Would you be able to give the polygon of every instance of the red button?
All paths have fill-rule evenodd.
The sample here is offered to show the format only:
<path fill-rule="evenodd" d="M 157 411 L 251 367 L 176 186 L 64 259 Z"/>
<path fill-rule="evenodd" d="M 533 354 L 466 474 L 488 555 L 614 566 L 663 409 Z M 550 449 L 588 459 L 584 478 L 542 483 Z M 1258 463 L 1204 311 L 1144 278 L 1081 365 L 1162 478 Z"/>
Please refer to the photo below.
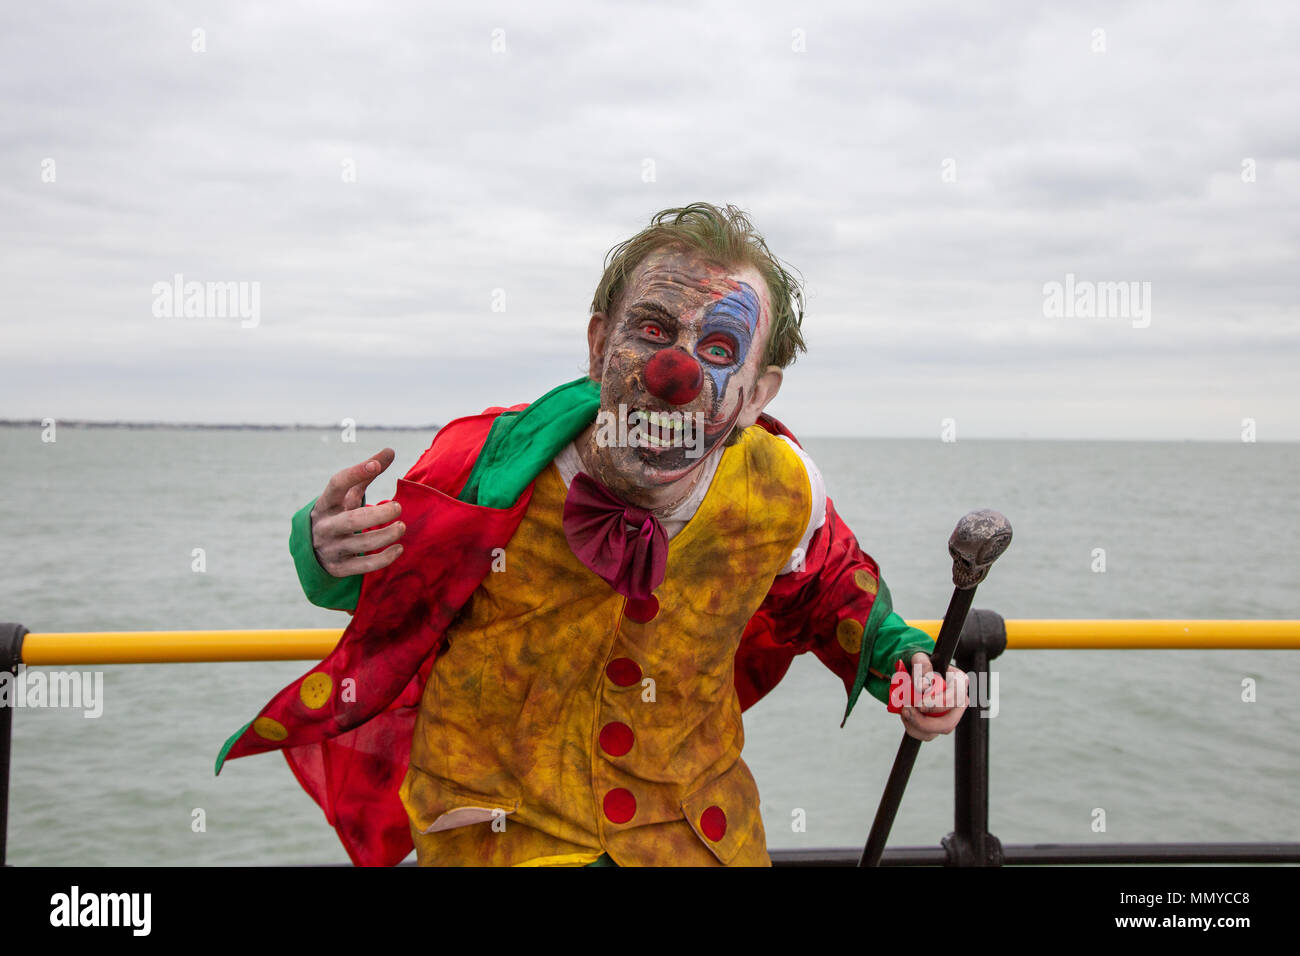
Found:
<path fill-rule="evenodd" d="M 726 832 L 727 823 L 724 811 L 716 805 L 705 810 L 701 816 L 700 823 L 701 830 L 708 839 L 714 842 L 722 840 Z"/>
<path fill-rule="evenodd" d="M 632 793 L 624 788 L 615 788 L 606 794 L 603 801 L 603 807 L 606 818 L 616 824 L 625 823 L 632 819 L 636 811 L 636 802 Z"/>
<path fill-rule="evenodd" d="M 611 661 L 606 668 L 607 675 L 612 682 L 619 686 L 625 687 L 634 685 L 640 682 L 642 678 L 642 670 L 636 662 L 628 658 L 619 658 Z"/>
<path fill-rule="evenodd" d="M 629 726 L 621 722 L 612 722 L 605 725 L 600 732 L 599 741 L 601 749 L 612 756 L 622 756 L 629 752 L 633 744 L 634 738 L 633 732 Z"/>
<path fill-rule="evenodd" d="M 659 609 L 659 601 L 654 595 L 650 595 L 646 600 L 628 599 L 625 608 L 625 615 L 632 620 L 639 623 L 646 623 L 652 620 L 657 616 Z"/>

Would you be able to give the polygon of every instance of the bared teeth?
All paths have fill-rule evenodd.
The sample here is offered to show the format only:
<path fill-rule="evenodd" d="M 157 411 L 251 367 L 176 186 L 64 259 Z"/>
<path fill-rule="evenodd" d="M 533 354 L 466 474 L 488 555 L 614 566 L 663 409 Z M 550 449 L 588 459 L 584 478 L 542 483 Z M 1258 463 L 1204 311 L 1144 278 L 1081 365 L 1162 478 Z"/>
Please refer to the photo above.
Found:
<path fill-rule="evenodd" d="M 638 413 L 647 424 L 659 430 L 670 430 L 680 432 L 683 428 L 683 422 L 681 413 L 663 413 L 652 411 L 638 410 Z"/>
<path fill-rule="evenodd" d="M 650 424 L 661 429 L 670 429 L 674 431 L 681 431 L 682 427 L 682 421 L 680 413 L 672 416 L 655 412 L 651 412 L 648 417 Z"/>

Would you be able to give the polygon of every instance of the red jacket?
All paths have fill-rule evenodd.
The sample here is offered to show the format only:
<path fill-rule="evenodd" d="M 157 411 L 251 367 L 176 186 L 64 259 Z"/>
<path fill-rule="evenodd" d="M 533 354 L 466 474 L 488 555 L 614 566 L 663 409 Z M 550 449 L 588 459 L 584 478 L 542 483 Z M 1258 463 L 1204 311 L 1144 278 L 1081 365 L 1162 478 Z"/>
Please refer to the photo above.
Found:
<path fill-rule="evenodd" d="M 483 507 L 458 500 L 500 408 L 449 423 L 396 488 L 405 531 L 402 556 L 389 567 L 365 575 L 356 611 L 335 649 L 316 667 L 280 692 L 244 727 L 230 738 L 217 760 L 217 774 L 225 760 L 280 748 L 299 782 L 320 806 L 356 865 L 395 865 L 413 850 L 408 818 L 397 794 L 408 766 L 413 731 L 423 687 L 441 647 L 443 633 L 490 570 L 495 549 L 506 547 L 531 500 L 532 483 L 507 510 Z M 888 594 L 874 561 L 860 550 L 828 499 L 825 523 L 811 539 L 803 570 L 779 575 L 746 630 L 736 657 L 735 684 L 742 708 L 748 708 L 781 681 L 795 655 L 810 650 L 844 681 L 852 707 L 866 679 L 876 628 L 890 610 Z M 859 653 L 849 653 L 836 631 L 848 616 L 866 624 Z M 763 415 L 759 425 L 776 434 L 794 437 L 775 420 Z M 860 583 L 863 571 L 880 584 L 878 594 L 866 594 Z M 914 646 L 930 640 L 918 630 Z"/>

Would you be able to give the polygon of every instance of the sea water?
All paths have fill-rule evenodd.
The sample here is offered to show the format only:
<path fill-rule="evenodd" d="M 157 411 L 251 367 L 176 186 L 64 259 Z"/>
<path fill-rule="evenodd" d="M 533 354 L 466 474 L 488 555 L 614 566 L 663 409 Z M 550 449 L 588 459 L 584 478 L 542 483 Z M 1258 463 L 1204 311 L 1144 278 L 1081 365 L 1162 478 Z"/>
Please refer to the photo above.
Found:
<path fill-rule="evenodd" d="M 963 512 L 982 506 L 1003 510 L 1015 527 L 1015 541 L 977 593 L 975 604 L 1013 618 L 1300 618 L 1300 444 L 867 440 L 811 438 L 804 443 L 821 468 L 838 511 L 880 568 L 905 618 L 939 619 L 952 592 L 946 538 Z M 56 442 L 43 442 L 40 427 L 0 427 L 0 528 L 6 548 L 0 586 L 0 620 L 18 621 L 35 631 L 344 627 L 347 615 L 311 607 L 301 595 L 287 550 L 289 517 L 322 490 L 330 474 L 390 445 L 398 462 L 371 487 L 370 501 L 383 499 L 433 437 L 425 431 L 359 431 L 353 444 L 334 431 L 58 428 Z M 1012 651 L 997 659 L 999 712 L 991 722 L 990 828 L 1003 842 L 1300 841 L 1295 787 L 1300 778 L 1300 653 L 1292 651 Z M 8 860 L 19 865 L 331 863 L 348 859 L 322 814 L 275 753 L 232 761 L 214 778 L 213 763 L 221 744 L 310 662 L 75 667 L 104 673 L 99 717 L 68 706 L 15 711 Z M 771 848 L 862 846 L 902 733 L 899 719 L 865 694 L 843 729 L 844 687 L 810 654 L 746 715 L 744 756 L 757 780 Z M 945 736 L 922 747 L 890 844 L 935 846 L 953 827 L 953 739 Z"/>

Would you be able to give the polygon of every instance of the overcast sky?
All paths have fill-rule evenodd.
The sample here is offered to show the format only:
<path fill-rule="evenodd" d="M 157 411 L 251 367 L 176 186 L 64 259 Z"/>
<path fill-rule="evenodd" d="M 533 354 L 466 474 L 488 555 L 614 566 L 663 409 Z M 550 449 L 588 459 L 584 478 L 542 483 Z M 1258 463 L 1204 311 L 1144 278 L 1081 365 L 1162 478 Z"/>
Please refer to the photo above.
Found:
<path fill-rule="evenodd" d="M 1249 417 L 1260 440 L 1300 440 L 1300 7 L 1287 3 L 942 4 L 646 3 L 44 3 L 4 4 L 0 25 L 0 418 L 425 424 L 532 398 L 584 371 L 586 318 L 605 252 L 663 208 L 702 200 L 746 208 L 776 253 L 807 279 L 806 353 L 790 370 L 771 411 L 801 434 L 936 437 L 949 417 L 959 437 L 1238 439 Z M 154 286 L 180 273 L 186 281 L 258 284 L 258 324 L 237 315 L 159 317 Z M 1049 315 L 1044 287 L 1135 282 L 1128 315 Z"/>

